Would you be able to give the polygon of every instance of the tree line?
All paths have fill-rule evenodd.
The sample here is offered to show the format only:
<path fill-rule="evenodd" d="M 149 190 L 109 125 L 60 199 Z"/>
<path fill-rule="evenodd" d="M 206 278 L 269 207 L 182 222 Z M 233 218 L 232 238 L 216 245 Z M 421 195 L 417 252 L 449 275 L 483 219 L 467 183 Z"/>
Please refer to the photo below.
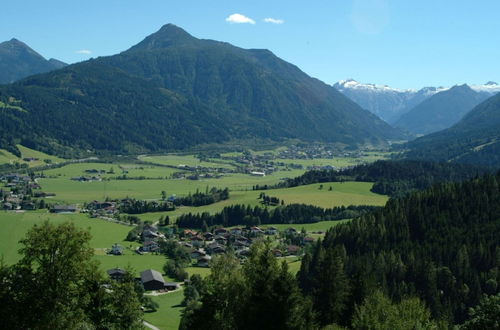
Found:
<path fill-rule="evenodd" d="M 283 206 L 279 206 L 272 210 L 257 206 L 253 207 L 238 204 L 225 207 L 221 212 L 212 215 L 206 212 L 196 214 L 190 213 L 181 215 L 177 219 L 177 225 L 182 228 L 201 228 L 205 225 L 209 227 L 216 226 L 222 226 L 227 227 L 239 225 L 248 226 L 254 226 L 264 224 L 291 224 L 296 223 L 300 224 L 331 220 L 338 220 L 350 218 L 354 218 L 377 209 L 379 207 L 366 205 L 356 206 L 343 206 L 325 209 L 320 207 L 303 204 L 292 204 Z"/>

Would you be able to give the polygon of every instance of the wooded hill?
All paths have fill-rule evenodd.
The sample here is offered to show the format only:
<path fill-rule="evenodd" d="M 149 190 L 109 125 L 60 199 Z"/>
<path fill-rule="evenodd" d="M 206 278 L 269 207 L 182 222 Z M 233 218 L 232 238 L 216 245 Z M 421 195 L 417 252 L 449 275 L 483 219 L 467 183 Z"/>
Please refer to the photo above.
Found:
<path fill-rule="evenodd" d="M 221 142 L 237 139 L 261 138 L 277 140 L 285 138 L 296 138 L 313 141 L 336 142 L 346 145 L 383 144 L 388 139 L 399 139 L 403 135 L 329 86 L 307 75 L 295 66 L 280 59 L 267 50 L 243 49 L 221 42 L 197 39 L 178 27 L 169 24 L 128 50 L 114 56 L 99 58 L 72 65 L 60 70 L 27 78 L 19 82 L 0 88 L 0 117 L 1 127 L 0 146 L 4 147 L 18 143 L 40 150 L 65 155 L 73 149 L 121 153 L 178 150 L 202 143 Z"/>
<path fill-rule="evenodd" d="M 405 156 L 411 159 L 420 159 L 456 162 L 496 167 L 500 167 L 500 94 L 497 94 L 477 106 L 467 114 L 464 118 L 451 128 L 422 137 L 408 143 L 406 146 L 409 150 Z"/>
<path fill-rule="evenodd" d="M 448 183 L 434 186 L 424 191 L 414 193 L 404 198 L 390 200 L 384 208 L 356 219 L 349 223 L 336 226 L 328 231 L 323 241 L 317 244 L 312 254 L 307 254 L 303 259 L 298 278 L 304 293 L 312 299 L 315 312 L 321 325 L 334 323 L 347 325 L 354 312 L 354 306 L 378 289 L 397 302 L 408 296 L 419 296 L 430 309 L 435 318 L 445 320 L 452 324 L 462 323 L 467 317 L 467 309 L 479 303 L 483 294 L 494 295 L 499 293 L 500 269 L 500 175 L 491 175 L 461 183 Z"/>

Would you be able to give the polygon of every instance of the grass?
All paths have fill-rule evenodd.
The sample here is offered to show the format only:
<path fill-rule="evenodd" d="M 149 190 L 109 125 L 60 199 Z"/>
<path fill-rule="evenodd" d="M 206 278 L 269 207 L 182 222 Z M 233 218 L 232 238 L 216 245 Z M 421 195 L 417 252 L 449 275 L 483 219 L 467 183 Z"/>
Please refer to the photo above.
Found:
<path fill-rule="evenodd" d="M 235 167 L 227 163 L 217 163 L 211 162 L 201 161 L 193 155 L 164 155 L 160 156 L 139 156 L 139 159 L 143 161 L 152 163 L 177 167 L 181 165 L 185 165 L 193 167 L 195 166 L 210 167 L 233 168 Z"/>
<path fill-rule="evenodd" d="M 21 153 L 21 157 L 18 157 L 4 149 L 0 149 L 0 164 L 13 163 L 28 164 L 29 167 L 34 167 L 43 165 L 47 164 L 43 160 L 49 160 L 53 163 L 57 163 L 65 160 L 58 157 L 50 155 L 25 147 L 21 145 L 17 145 L 17 147 Z M 23 160 L 23 158 L 38 158 L 39 160 L 28 162 Z"/>
<path fill-rule="evenodd" d="M 160 306 L 156 312 L 148 313 L 144 313 L 144 319 L 148 322 L 162 330 L 178 329 L 180 321 L 182 308 L 181 303 L 183 299 L 183 290 L 179 290 L 174 292 L 165 294 L 160 296 L 152 296 L 152 299 Z"/>
<path fill-rule="evenodd" d="M 309 233 L 312 232 L 325 231 L 337 225 L 349 222 L 351 219 L 344 219 L 346 220 L 324 221 L 308 224 L 278 224 L 268 225 L 274 227 L 281 231 L 291 227 L 299 231 L 303 228 Z M 262 227 L 267 227 L 267 225 L 263 225 Z"/>

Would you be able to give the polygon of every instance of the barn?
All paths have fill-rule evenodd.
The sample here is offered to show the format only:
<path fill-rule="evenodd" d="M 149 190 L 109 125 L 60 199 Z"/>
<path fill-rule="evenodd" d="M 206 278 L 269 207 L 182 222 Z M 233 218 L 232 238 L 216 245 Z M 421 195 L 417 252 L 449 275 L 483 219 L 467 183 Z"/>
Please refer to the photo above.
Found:
<path fill-rule="evenodd" d="M 165 288 L 165 282 L 160 272 L 157 271 L 152 269 L 149 269 L 144 271 L 140 273 L 141 279 L 141 281 L 146 291 L 155 290 L 161 290 Z"/>

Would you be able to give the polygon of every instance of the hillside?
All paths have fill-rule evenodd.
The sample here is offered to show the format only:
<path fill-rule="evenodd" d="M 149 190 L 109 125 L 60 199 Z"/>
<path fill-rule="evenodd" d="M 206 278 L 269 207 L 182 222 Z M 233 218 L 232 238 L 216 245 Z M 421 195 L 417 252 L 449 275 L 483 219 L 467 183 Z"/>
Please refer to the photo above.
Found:
<path fill-rule="evenodd" d="M 407 144 L 408 151 L 405 156 L 411 159 L 421 159 L 450 161 L 480 165 L 500 167 L 500 94 L 497 94 L 477 106 L 467 114 L 464 118 L 451 128 L 428 135 L 415 140 Z"/>
<path fill-rule="evenodd" d="M 0 89 L 0 99 L 5 110 L 0 113 L 2 120 L 2 145 L 22 140 L 24 145 L 46 151 L 59 152 L 73 147 L 92 151 L 131 152 L 162 151 L 186 148 L 201 143 L 227 141 L 233 139 L 263 138 L 270 139 L 296 138 L 313 141 L 335 142 L 346 145 L 371 144 L 383 144 L 388 139 L 399 139 L 403 135 L 326 84 L 308 76 L 295 66 L 280 59 L 267 50 L 246 50 L 221 42 L 197 39 L 178 27 L 169 24 L 130 49 L 120 54 L 71 65 L 60 70 L 28 78 Z"/>
<path fill-rule="evenodd" d="M 455 86 L 449 89 L 433 95 L 419 104 L 403 115 L 394 125 L 401 128 L 416 134 L 427 134 L 448 128 L 459 121 L 463 116 L 484 100 L 491 96 L 488 92 L 476 92 L 465 84 L 460 86 Z"/>
<path fill-rule="evenodd" d="M 496 295 L 499 291 L 498 282 L 500 278 L 498 271 L 500 253 L 498 235 L 500 228 L 500 191 L 498 183 L 500 176 L 492 175 L 462 183 L 450 183 L 438 185 L 424 191 L 414 193 L 404 198 L 390 200 L 384 208 L 356 219 L 349 223 L 334 227 L 327 233 L 323 241 L 315 246 L 312 253 L 304 256 L 298 277 L 303 291 L 311 296 L 315 307 L 325 324 L 335 321 L 342 324 L 349 320 L 354 310 L 353 306 L 375 291 L 380 290 L 397 302 L 408 296 L 417 296 L 424 301 L 435 318 L 448 321 L 450 325 L 462 323 L 467 316 L 467 308 L 478 304 L 483 294 Z M 323 280 L 327 271 L 335 269 L 330 273 L 329 282 Z M 325 301 L 333 305 L 324 307 Z M 335 314 L 334 309 L 344 313 Z"/>
<path fill-rule="evenodd" d="M 34 74 L 42 73 L 61 68 L 67 65 L 66 64 L 55 59 L 47 60 L 42 56 L 25 44 L 14 38 L 10 40 L 0 43 L 0 84 L 10 83 Z"/>

